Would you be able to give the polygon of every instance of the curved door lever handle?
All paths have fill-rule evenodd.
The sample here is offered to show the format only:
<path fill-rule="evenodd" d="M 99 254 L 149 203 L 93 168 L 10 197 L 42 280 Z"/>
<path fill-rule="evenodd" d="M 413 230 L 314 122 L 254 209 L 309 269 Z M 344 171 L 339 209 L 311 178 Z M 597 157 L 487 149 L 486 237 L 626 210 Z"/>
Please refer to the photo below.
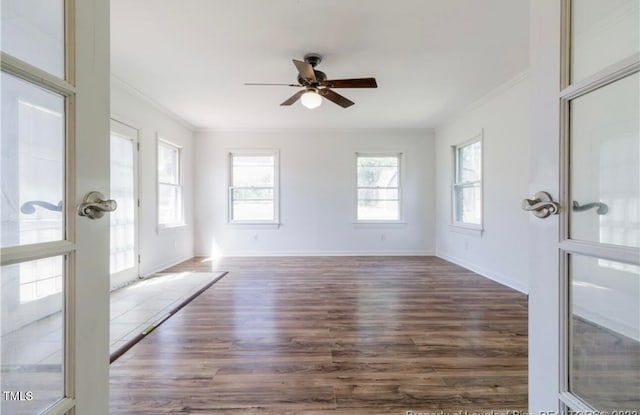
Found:
<path fill-rule="evenodd" d="M 558 203 L 553 201 L 550 194 L 546 192 L 539 192 L 534 195 L 533 199 L 524 199 L 522 202 L 522 209 L 526 211 L 532 211 L 536 217 L 545 218 L 549 216 L 554 214 L 558 214 L 560 207 Z"/>
<path fill-rule="evenodd" d="M 587 203 L 581 206 L 578 201 L 573 201 L 572 206 L 573 210 L 579 212 L 588 210 L 593 208 L 597 208 L 597 215 L 606 215 L 609 209 L 607 204 L 601 202 L 597 202 Z"/>
<path fill-rule="evenodd" d="M 34 214 L 36 211 L 35 207 L 38 206 L 51 211 L 58 212 L 62 212 L 64 205 L 62 200 L 56 205 L 49 202 L 36 200 L 26 202 L 21 205 L 20 210 L 23 214 Z"/>
<path fill-rule="evenodd" d="M 91 219 L 97 219 L 103 217 L 104 212 L 111 212 L 117 210 L 117 202 L 114 200 L 104 200 L 104 196 L 101 192 L 93 191 L 86 194 L 82 202 L 78 207 L 78 214 L 81 216 L 85 216 Z"/>

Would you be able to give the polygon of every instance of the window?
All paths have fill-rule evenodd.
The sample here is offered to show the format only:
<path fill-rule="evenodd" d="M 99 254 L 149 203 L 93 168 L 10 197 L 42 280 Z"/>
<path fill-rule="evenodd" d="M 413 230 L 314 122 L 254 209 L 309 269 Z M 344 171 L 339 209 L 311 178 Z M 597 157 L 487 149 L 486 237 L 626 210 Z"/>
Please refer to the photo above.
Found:
<path fill-rule="evenodd" d="M 159 138 L 157 147 L 158 153 L 158 221 L 160 227 L 169 227 L 184 225 L 183 204 L 182 165 L 182 148 Z"/>
<path fill-rule="evenodd" d="M 356 154 L 357 193 L 356 221 L 401 221 L 401 186 L 400 175 L 401 153 L 381 154 L 376 155 Z"/>
<path fill-rule="evenodd" d="M 453 224 L 466 227 L 481 229 L 482 225 L 482 134 L 471 141 L 461 145 L 454 147 L 455 168 L 454 181 L 452 188 L 453 197 Z"/>
<path fill-rule="evenodd" d="M 229 221 L 233 223 L 278 223 L 278 190 L 277 186 L 278 180 L 277 173 L 278 151 L 254 151 L 252 152 L 233 152 L 229 153 L 230 176 L 228 193 L 229 201 Z"/>

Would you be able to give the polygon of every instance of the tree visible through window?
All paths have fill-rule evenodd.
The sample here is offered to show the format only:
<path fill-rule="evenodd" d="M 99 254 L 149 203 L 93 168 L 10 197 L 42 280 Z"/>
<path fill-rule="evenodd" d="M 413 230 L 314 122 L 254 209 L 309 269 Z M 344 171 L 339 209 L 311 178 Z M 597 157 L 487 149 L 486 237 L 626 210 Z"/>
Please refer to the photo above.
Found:
<path fill-rule="evenodd" d="M 181 148 L 163 140 L 158 139 L 158 224 L 162 227 L 182 225 L 184 223 L 183 208 L 182 165 L 182 157 Z"/>
<path fill-rule="evenodd" d="M 470 225 L 473 227 L 480 227 L 482 223 L 482 193 L 481 172 L 482 164 L 481 160 L 482 156 L 482 150 L 481 139 L 455 147 L 455 174 L 453 188 L 453 224 Z"/>
<path fill-rule="evenodd" d="M 268 152 L 246 153 L 230 153 L 229 157 L 230 167 L 229 196 L 229 221 L 234 222 L 265 222 L 270 223 L 277 222 L 277 213 L 278 209 L 277 200 L 277 152 L 270 151 Z"/>
<path fill-rule="evenodd" d="M 372 155 L 364 155 L 358 154 L 356 158 L 357 178 L 357 205 L 356 220 L 361 221 L 400 221 L 400 215 L 400 154 Z"/>

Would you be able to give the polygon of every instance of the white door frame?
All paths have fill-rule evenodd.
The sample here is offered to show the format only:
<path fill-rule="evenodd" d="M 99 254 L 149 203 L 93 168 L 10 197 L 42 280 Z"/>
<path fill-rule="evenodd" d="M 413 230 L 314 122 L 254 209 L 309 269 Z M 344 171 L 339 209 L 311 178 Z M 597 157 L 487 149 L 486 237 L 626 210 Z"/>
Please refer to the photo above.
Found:
<path fill-rule="evenodd" d="M 560 353 L 560 314 L 559 301 L 561 297 L 559 278 L 560 256 L 558 248 L 559 215 L 554 215 L 543 220 L 531 215 L 529 219 L 529 399 L 529 412 L 558 411 Z M 530 0 L 530 45 L 531 115 L 530 176 L 529 197 L 540 191 L 551 193 L 553 200 L 558 200 L 559 196 L 560 118 L 559 91 L 560 83 L 561 3 L 556 0 Z"/>
<path fill-rule="evenodd" d="M 75 233 L 77 248 L 76 252 L 74 292 L 70 293 L 75 309 L 75 358 L 72 362 L 75 366 L 75 386 L 76 414 L 89 413 L 99 415 L 108 414 L 109 372 L 109 222 L 104 218 L 97 220 L 77 217 Z M 75 36 L 77 105 L 75 109 L 76 135 L 75 192 L 77 205 L 87 192 L 98 190 L 108 196 L 110 187 L 109 172 L 110 69 L 110 10 L 108 0 L 75 0 Z"/>

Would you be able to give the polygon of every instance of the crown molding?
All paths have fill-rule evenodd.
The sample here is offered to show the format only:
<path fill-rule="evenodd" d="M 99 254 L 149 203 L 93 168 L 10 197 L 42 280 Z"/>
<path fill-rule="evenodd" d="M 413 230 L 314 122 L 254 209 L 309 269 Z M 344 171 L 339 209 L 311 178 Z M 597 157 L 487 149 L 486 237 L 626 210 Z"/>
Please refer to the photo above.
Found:
<path fill-rule="evenodd" d="M 140 99 L 182 126 L 193 132 L 197 131 L 197 127 L 164 106 L 138 89 L 114 75 L 111 73 L 111 84 L 120 88 L 126 92 Z"/>
<path fill-rule="evenodd" d="M 264 128 L 260 127 L 242 127 L 235 128 L 231 127 L 223 128 L 213 128 L 196 128 L 194 133 L 199 134 L 222 133 L 279 133 L 288 134 L 310 132 L 362 133 L 381 134 L 401 131 L 406 133 L 427 134 L 434 134 L 435 130 L 431 128 L 352 128 L 330 127 L 312 127 L 308 128 L 296 127 L 286 128 L 288 127 L 268 127 Z"/>
<path fill-rule="evenodd" d="M 460 110 L 443 117 L 440 121 L 435 122 L 434 130 L 437 130 L 441 128 L 445 125 L 459 119 L 487 103 L 488 102 L 501 95 L 515 86 L 527 79 L 529 75 L 528 70 L 520 73 L 504 83 L 495 88 L 468 106 Z"/>

